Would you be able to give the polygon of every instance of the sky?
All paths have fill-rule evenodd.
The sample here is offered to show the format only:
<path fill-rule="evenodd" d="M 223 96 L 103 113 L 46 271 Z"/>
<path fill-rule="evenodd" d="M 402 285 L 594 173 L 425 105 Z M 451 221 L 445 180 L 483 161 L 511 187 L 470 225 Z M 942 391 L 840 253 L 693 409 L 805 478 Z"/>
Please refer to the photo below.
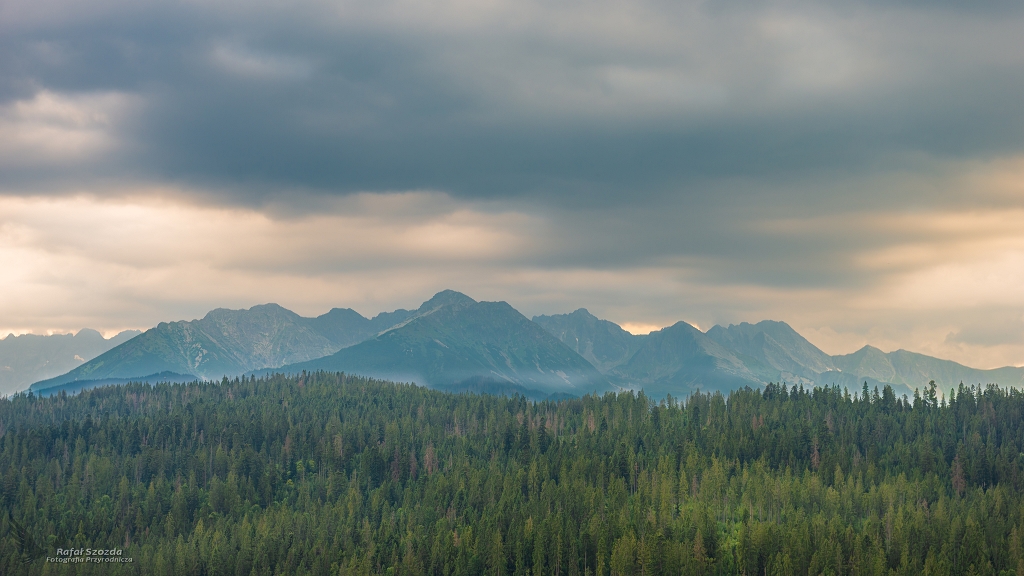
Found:
<path fill-rule="evenodd" d="M 1024 364 L 1024 30 L 1024 4 L 1008 1 L 748 0 L 690 1 L 520 0 L 238 1 L 8 0 L 0 4 L 0 332 L 45 334 L 91 327 L 107 333 L 203 316 L 209 309 L 274 302 L 308 316 L 347 306 L 367 315 L 416 305 L 447 287 L 481 300 L 505 300 L 527 315 L 569 312 L 580 307 L 641 333 L 683 320 L 698 326 L 783 319 L 828 353 L 849 353 L 869 343 L 885 350 L 908 349 L 983 368 Z"/>

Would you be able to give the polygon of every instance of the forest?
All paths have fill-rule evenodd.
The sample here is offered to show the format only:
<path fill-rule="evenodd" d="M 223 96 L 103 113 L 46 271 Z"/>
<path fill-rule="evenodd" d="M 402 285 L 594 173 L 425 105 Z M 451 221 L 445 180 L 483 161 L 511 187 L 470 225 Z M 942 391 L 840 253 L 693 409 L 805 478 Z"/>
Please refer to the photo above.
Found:
<path fill-rule="evenodd" d="M 1012 388 L 963 386 L 940 395 L 933 384 L 911 398 L 896 396 L 890 388 L 857 390 L 770 384 L 766 388 L 658 399 L 631 392 L 536 402 L 521 397 L 457 394 L 333 373 L 321 372 L 170 385 L 131 384 L 45 398 L 23 393 L 0 401 L 0 574 L 293 575 L 553 575 L 1024 574 L 1024 394 Z M 55 562 L 59 550 L 119 550 L 121 563 Z"/>

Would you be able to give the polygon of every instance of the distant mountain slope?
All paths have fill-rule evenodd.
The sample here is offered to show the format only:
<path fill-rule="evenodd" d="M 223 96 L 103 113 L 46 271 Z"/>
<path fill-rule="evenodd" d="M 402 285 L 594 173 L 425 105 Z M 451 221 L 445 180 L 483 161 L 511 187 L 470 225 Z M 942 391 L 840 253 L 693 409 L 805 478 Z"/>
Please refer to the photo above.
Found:
<path fill-rule="evenodd" d="M 159 373 L 168 373 L 210 379 L 236 375 L 260 368 L 280 366 L 324 356 L 373 336 L 391 322 L 399 322 L 412 313 L 402 310 L 368 320 L 350 309 L 336 309 L 316 318 L 304 318 L 274 303 L 243 310 L 215 309 L 199 320 L 163 323 L 59 377 L 39 382 L 31 386 L 34 390 L 63 385 L 74 381 L 140 378 Z"/>
<path fill-rule="evenodd" d="M 534 317 L 532 321 L 538 324 L 565 344 L 586 359 L 600 371 L 606 373 L 629 360 L 643 344 L 645 337 L 631 334 L 615 323 L 597 318 L 583 307 L 570 314 L 544 315 Z"/>
<path fill-rule="evenodd" d="M 682 396 L 697 390 L 729 390 L 745 386 L 757 387 L 765 382 L 765 368 L 752 359 L 743 359 L 686 322 L 679 322 L 674 325 L 649 334 L 639 349 L 627 362 L 611 372 L 630 385 L 641 387 L 651 395 L 661 396 L 669 392 L 675 396 Z"/>
<path fill-rule="evenodd" d="M 727 329 L 717 325 L 708 331 L 708 336 L 741 355 L 749 356 L 779 371 L 779 378 L 789 383 L 827 385 L 834 384 L 856 390 L 866 381 L 872 389 L 876 386 L 892 385 L 898 395 L 912 395 L 915 388 L 922 389 L 933 379 L 942 390 L 946 391 L 962 382 L 969 384 L 981 384 L 996 383 L 1002 386 L 1024 386 L 1024 368 L 1007 367 L 990 370 L 973 369 L 957 363 L 903 350 L 887 353 L 871 346 L 866 346 L 851 354 L 828 356 L 783 322 L 763 321 L 756 324 L 730 325 Z"/>
<path fill-rule="evenodd" d="M 986 370 L 970 368 L 957 363 L 903 350 L 886 353 L 872 346 L 865 346 L 853 354 L 833 356 L 835 367 L 845 373 L 876 379 L 882 382 L 905 385 L 910 389 L 919 388 L 923 389 L 933 379 L 941 390 L 946 391 L 957 386 L 962 382 L 966 384 L 995 384 L 1018 387 L 1024 386 L 1024 368 L 1014 367 L 1006 367 Z"/>
<path fill-rule="evenodd" d="M 715 389 L 726 390 L 741 386 L 759 386 L 768 382 L 787 378 L 791 372 L 808 375 L 800 379 L 810 384 L 818 373 L 805 368 L 804 363 L 831 368 L 831 358 L 813 346 L 784 323 L 765 321 L 753 327 L 748 324 L 726 328 L 717 326 L 706 334 L 684 322 L 645 336 L 632 335 L 610 321 L 598 319 L 584 308 L 569 314 L 537 316 L 534 320 L 609 376 L 618 384 L 629 387 L 642 387 L 650 392 L 684 395 L 698 389 Z M 774 333 L 784 344 L 776 341 L 768 333 Z"/>
<path fill-rule="evenodd" d="M 337 371 L 402 381 L 411 381 L 441 389 L 513 389 L 546 394 L 561 393 L 579 394 L 609 388 L 607 381 L 588 361 L 504 302 L 478 302 L 458 292 L 443 291 L 427 301 L 408 319 L 376 337 L 323 358 L 282 367 L 280 371 L 291 373 L 316 370 Z"/>
<path fill-rule="evenodd" d="M 99 332 L 89 329 L 82 329 L 77 334 L 55 335 L 37 335 L 29 334 L 16 336 L 12 334 L 0 340 L 0 396 L 5 396 L 28 388 L 30 384 L 39 380 L 53 377 L 71 370 L 139 334 L 137 330 L 124 331 L 109 339 L 104 339 Z"/>
<path fill-rule="evenodd" d="M 587 359 L 618 384 L 630 387 L 641 387 L 653 394 L 684 395 L 695 388 L 724 390 L 744 386 L 759 386 L 771 381 L 781 381 L 793 385 L 838 385 L 858 391 L 866 381 L 870 388 L 890 384 L 898 395 L 912 395 L 915 388 L 924 388 L 931 379 L 946 391 L 962 382 L 972 384 L 996 383 L 1005 386 L 1024 387 L 1024 368 L 1008 367 L 991 370 L 978 370 L 952 362 L 901 350 L 887 354 L 870 345 L 850 355 L 829 356 L 784 322 L 772 321 L 713 327 L 705 334 L 683 322 L 645 337 L 632 336 L 611 322 L 599 319 L 584 309 L 569 314 L 535 317 L 535 321 Z M 714 348 L 702 336 L 718 345 Z"/>
<path fill-rule="evenodd" d="M 780 374 L 775 378 L 794 383 L 813 384 L 819 374 L 835 369 L 833 359 L 808 341 L 784 322 L 766 320 L 755 324 L 743 323 L 726 327 L 717 325 L 708 330 L 707 336 L 726 348 L 755 359 L 763 365 L 773 368 Z"/>

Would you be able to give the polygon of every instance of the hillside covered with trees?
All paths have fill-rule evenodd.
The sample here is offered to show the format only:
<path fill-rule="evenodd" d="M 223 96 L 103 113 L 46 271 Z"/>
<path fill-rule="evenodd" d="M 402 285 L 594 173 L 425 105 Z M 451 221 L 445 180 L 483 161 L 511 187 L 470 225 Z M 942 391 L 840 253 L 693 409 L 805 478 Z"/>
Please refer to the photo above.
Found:
<path fill-rule="evenodd" d="M 1024 395 L 1014 389 L 962 387 L 941 401 L 933 387 L 914 399 L 898 398 L 891 390 L 787 389 L 786 385 L 660 401 L 628 393 L 535 403 L 520 397 L 460 395 L 330 373 L 179 385 L 127 385 L 43 398 L 21 395 L 0 402 L 0 574 L 492 574 L 497 575 L 816 574 L 1024 574 Z M 61 565 L 46 561 L 59 548 L 121 548 L 132 563 Z"/>

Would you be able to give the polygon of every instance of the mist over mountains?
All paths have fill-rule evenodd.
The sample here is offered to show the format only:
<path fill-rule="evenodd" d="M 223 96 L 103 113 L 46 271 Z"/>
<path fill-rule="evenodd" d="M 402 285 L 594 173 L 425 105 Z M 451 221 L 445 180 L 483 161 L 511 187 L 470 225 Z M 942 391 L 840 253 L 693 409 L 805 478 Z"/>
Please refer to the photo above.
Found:
<path fill-rule="evenodd" d="M 95 330 L 84 329 L 75 334 L 40 335 L 28 334 L 16 336 L 12 333 L 0 340 L 0 396 L 7 395 L 24 389 L 34 382 L 63 374 L 140 334 L 139 330 L 127 330 L 107 339 Z"/>
<path fill-rule="evenodd" d="M 461 293 L 446 289 L 413 310 L 398 310 L 367 318 L 350 309 L 336 308 L 316 318 L 305 318 L 273 303 L 244 310 L 217 309 L 198 320 L 163 323 L 96 355 L 58 376 L 36 382 L 30 388 L 42 395 L 134 380 L 183 381 L 280 372 L 340 371 L 383 379 L 406 381 L 444 390 L 523 395 L 539 398 L 639 388 L 654 397 L 683 397 L 698 390 L 731 390 L 780 382 L 808 387 L 837 385 L 858 391 L 866 381 L 870 387 L 891 385 L 897 395 L 910 394 L 934 380 L 943 391 L 961 383 L 1024 386 L 1024 368 L 974 369 L 953 362 L 901 350 L 889 353 L 867 346 L 852 354 L 829 356 L 783 322 L 772 321 L 713 327 L 704 333 L 684 321 L 646 335 L 634 335 L 582 308 L 570 313 L 527 318 L 505 302 L 479 302 Z"/>

